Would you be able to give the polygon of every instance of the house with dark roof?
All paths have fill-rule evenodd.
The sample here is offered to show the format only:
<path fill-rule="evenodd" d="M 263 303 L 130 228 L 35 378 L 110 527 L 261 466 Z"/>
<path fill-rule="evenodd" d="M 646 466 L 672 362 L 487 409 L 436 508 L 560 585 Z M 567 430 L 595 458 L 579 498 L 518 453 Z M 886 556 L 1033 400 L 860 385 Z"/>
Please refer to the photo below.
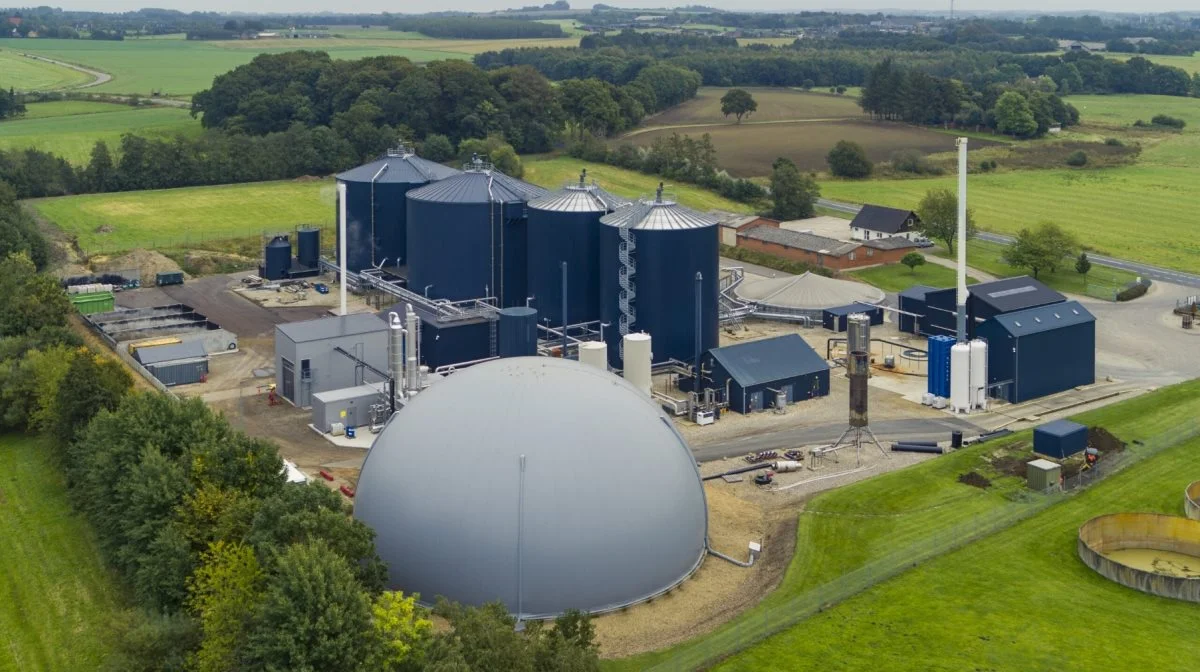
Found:
<path fill-rule="evenodd" d="M 843 241 L 814 234 L 767 226 L 754 226 L 737 232 L 737 246 L 783 258 L 837 270 L 843 270 L 897 262 L 917 245 L 903 237 L 876 239 L 868 241 Z"/>
<path fill-rule="evenodd" d="M 866 241 L 897 237 L 916 242 L 925 239 L 917 230 L 920 220 L 919 216 L 912 211 L 873 205 L 865 205 L 850 223 L 852 239 Z"/>
<path fill-rule="evenodd" d="M 782 336 L 711 349 L 704 356 L 703 368 L 706 372 L 705 386 L 728 392 L 727 400 L 730 410 L 745 414 L 770 408 L 779 408 L 799 401 L 829 395 L 830 365 L 797 333 Z"/>

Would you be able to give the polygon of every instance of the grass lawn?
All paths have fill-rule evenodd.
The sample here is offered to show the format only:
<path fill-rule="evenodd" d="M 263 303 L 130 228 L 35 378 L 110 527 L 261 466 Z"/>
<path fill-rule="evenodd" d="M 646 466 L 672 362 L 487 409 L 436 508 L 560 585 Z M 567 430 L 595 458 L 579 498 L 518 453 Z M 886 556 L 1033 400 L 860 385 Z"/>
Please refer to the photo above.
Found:
<path fill-rule="evenodd" d="M 122 600 L 111 576 L 103 567 L 91 529 L 69 509 L 63 481 L 51 463 L 46 446 L 37 439 L 8 435 L 0 437 L 0 535 L 5 541 L 0 547 L 0 662 L 0 669 L 25 671 L 98 670 L 111 644 L 106 639 L 107 626 Z"/>
<path fill-rule="evenodd" d="M 20 51 L 9 48 L 0 48 L 0 84 L 6 89 L 11 87 L 19 91 L 39 91 L 61 89 L 88 82 L 93 78 L 85 74 L 71 69 L 22 56 Z M 27 51 L 22 48 L 28 41 L 21 41 L 22 51 Z"/>
<path fill-rule="evenodd" d="M 1024 648 L 1012 640 L 1040 648 L 1055 647 L 1066 661 L 1081 648 L 1076 637 L 1041 637 L 1047 629 L 1087 627 L 1086 618 L 1061 616 L 1060 610 L 1072 609 L 1076 599 L 1119 602 L 1147 620 L 1129 623 L 1138 633 L 1151 633 L 1172 613 L 1176 622 L 1166 633 L 1170 642 L 1194 635 L 1194 620 L 1184 616 L 1190 605 L 1167 606 L 1162 616 L 1153 612 L 1168 601 L 1121 589 L 1090 573 L 1074 556 L 1074 541 L 1061 539 L 1062 529 L 1075 530 L 1080 517 L 1068 508 L 1094 495 L 1090 493 L 1061 503 L 1025 496 L 1021 479 L 996 473 L 986 459 L 1005 446 L 1024 446 L 1031 434 L 1027 430 L 1008 439 L 975 446 L 816 496 L 807 505 L 797 524 L 797 551 L 778 589 L 761 603 L 710 634 L 662 651 L 603 663 L 606 670 L 645 670 L 661 663 L 664 669 L 692 669 L 714 656 L 750 643 L 777 619 L 788 619 L 801 605 L 816 610 L 838 594 L 828 590 L 844 582 L 857 587 L 858 574 L 886 576 L 954 549 L 953 540 L 1045 510 L 1026 522 L 904 573 L 839 606 L 799 623 L 726 662 L 727 669 L 810 669 L 817 660 L 830 669 L 1048 669 L 1040 657 L 1030 664 L 988 665 L 987 660 L 969 658 L 982 647 L 1003 655 L 1018 655 Z M 1126 441 L 1143 440 L 1153 446 L 1153 437 L 1176 429 L 1200 416 L 1200 381 L 1191 381 L 1075 417 L 1084 424 L 1104 426 Z M 1166 451 L 1111 479 L 1128 502 L 1108 503 L 1087 515 L 1137 509 L 1143 496 L 1180 511 L 1182 487 L 1196 476 L 1182 468 L 1194 464 L 1194 453 L 1185 448 Z M 986 491 L 957 482 L 958 475 L 977 470 L 993 481 Z M 1105 646 L 1121 648 L 1125 626 L 1109 626 L 1101 632 L 1123 632 Z M 958 571 L 954 585 L 945 585 L 946 570 L 933 570 L 953 563 Z M 1142 478 L 1148 472 L 1172 474 L 1170 485 Z M 1043 537 L 1038 523 L 1049 523 L 1059 531 L 1052 540 Z M 866 615 L 850 606 L 861 601 L 880 611 Z M 905 620 L 905 611 L 891 604 L 921 610 L 921 617 Z M 1128 664 L 1104 669 L 1176 669 Z M 884 617 L 891 619 L 884 638 L 875 625 Z M 976 630 L 972 619 L 993 619 L 987 628 Z M 1075 669 L 1100 669 L 1094 658 Z M 905 585 L 903 593 L 875 596 Z M 1081 580 L 1059 581 L 1063 571 Z M 961 651 L 943 651 L 951 640 Z M 976 590 L 975 583 L 990 585 L 988 592 Z M 1104 609 L 1106 619 L 1123 609 Z M 1141 655 L 1138 649 L 1126 648 L 1126 656 Z M 911 636 L 903 624 L 923 634 Z M 1102 595 L 1079 595 L 1099 589 Z"/>
<path fill-rule="evenodd" d="M 1119 126 L 1129 126 L 1139 119 L 1149 122 L 1152 117 L 1158 114 L 1164 114 L 1185 120 L 1189 126 L 1185 130 L 1191 132 L 1197 131 L 1200 126 L 1200 102 L 1194 98 L 1154 95 L 1131 95 L 1070 95 L 1066 100 L 1078 109 L 1082 120 L 1089 124 L 1095 123 Z M 1196 60 L 1200 64 L 1200 56 Z"/>
<path fill-rule="evenodd" d="M 746 87 L 758 105 L 757 110 L 743 119 L 743 126 L 750 122 L 781 121 L 789 120 L 861 118 L 865 116 L 855 99 L 849 97 L 817 92 L 807 92 L 788 88 Z M 733 124 L 737 119 L 722 115 L 720 99 L 731 89 L 718 87 L 701 87 L 696 97 L 646 120 L 644 125 L 650 127 L 666 126 L 678 124 Z"/>
<path fill-rule="evenodd" d="M 720 670 L 799 669 L 834 655 L 832 669 L 851 670 L 1034 670 L 1188 670 L 1196 658 L 1196 605 L 1148 595 L 1113 583 L 1086 567 L 1076 555 L 1077 527 L 1094 516 L 1121 511 L 1145 511 L 1181 515 L 1183 488 L 1196 477 L 1195 460 L 1200 440 L 1193 438 L 1131 467 L 1062 502 L 988 538 L 937 559 L 829 609 L 716 667 Z M 1105 411 L 1087 414 L 1127 439 L 1144 438 L 1180 422 L 1196 423 L 1200 385 L 1192 381 Z M 842 642 L 832 655 L 830 646 Z"/>
<path fill-rule="evenodd" d="M 590 179 L 595 179 L 601 187 L 615 194 L 628 198 L 636 198 L 640 196 L 652 196 L 662 178 L 601 164 L 595 164 L 571 157 L 538 158 L 529 156 L 524 163 L 524 180 L 554 190 L 569 182 L 577 182 L 581 169 L 586 168 Z M 698 186 L 681 183 L 668 185 L 667 190 L 676 194 L 681 204 L 702 212 L 714 209 L 735 212 L 753 213 L 753 206 L 732 201 Z"/>
<path fill-rule="evenodd" d="M 1058 291 L 1081 295 L 1088 295 L 1113 300 L 1113 293 L 1138 277 L 1131 272 L 1092 264 L 1091 270 L 1085 277 L 1074 271 L 1074 261 L 1069 261 L 1053 273 L 1046 271 L 1040 272 L 1037 279 Z M 1006 246 L 986 241 L 973 240 L 968 243 L 968 266 L 999 277 L 1008 277 L 1020 275 L 1033 275 L 1024 269 L 1010 267 L 1001 257 Z M 945 258 L 952 258 L 940 244 L 934 250 L 936 255 Z"/>
<path fill-rule="evenodd" d="M 112 151 L 117 151 L 122 134 L 133 132 L 148 137 L 172 136 L 179 134 L 194 136 L 202 132 L 199 121 L 192 118 L 187 110 L 157 106 L 137 108 L 122 105 L 81 101 L 56 102 L 28 104 L 29 112 L 26 117 L 0 122 L 0 148 L 9 149 L 34 148 L 54 153 L 76 164 L 85 164 L 89 159 L 95 141 L 104 140 Z"/>
<path fill-rule="evenodd" d="M 282 181 L 235 185 L 61 197 L 32 202 L 39 212 L 66 232 L 78 238 L 79 246 L 88 254 L 138 248 L 203 247 L 205 241 L 257 237 L 265 231 L 289 231 L 300 225 L 332 226 L 334 218 L 334 187 L 331 181 L 309 182 Z"/>
<path fill-rule="evenodd" d="M 850 272 L 850 276 L 879 288 L 887 292 L 899 292 L 916 285 L 924 285 L 939 288 L 955 286 L 957 281 L 955 271 L 946 267 L 930 263 L 918 266 L 912 270 L 898 262 Z M 973 284 L 978 281 L 969 275 L 966 282 Z"/>

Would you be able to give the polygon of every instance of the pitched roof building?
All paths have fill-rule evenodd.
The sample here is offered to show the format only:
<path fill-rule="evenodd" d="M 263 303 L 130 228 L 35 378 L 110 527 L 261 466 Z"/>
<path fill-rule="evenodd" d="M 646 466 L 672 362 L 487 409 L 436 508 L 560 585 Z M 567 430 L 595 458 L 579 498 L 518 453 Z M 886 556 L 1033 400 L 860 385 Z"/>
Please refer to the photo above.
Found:
<path fill-rule="evenodd" d="M 851 230 L 851 237 L 856 240 L 864 240 L 881 239 L 889 237 L 900 236 L 910 239 L 917 237 L 916 229 L 920 222 L 919 216 L 912 211 L 873 205 L 864 205 L 850 224 Z"/>
<path fill-rule="evenodd" d="M 863 242 L 853 241 L 848 242 L 813 234 L 766 226 L 755 226 L 737 232 L 738 246 L 776 256 L 817 266 L 841 270 L 873 265 L 897 262 L 917 244 L 904 238 L 878 239 Z"/>

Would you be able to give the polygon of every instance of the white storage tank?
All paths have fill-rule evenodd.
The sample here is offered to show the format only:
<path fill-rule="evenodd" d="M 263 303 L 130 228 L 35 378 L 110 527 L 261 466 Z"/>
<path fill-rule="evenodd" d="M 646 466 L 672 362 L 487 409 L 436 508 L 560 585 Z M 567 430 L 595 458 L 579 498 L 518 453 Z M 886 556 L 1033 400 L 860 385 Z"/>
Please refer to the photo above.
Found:
<path fill-rule="evenodd" d="M 951 410 L 957 413 L 962 412 L 969 412 L 972 406 L 971 391 L 970 385 L 971 381 L 970 365 L 971 361 L 971 347 L 966 343 L 960 342 L 951 347 L 951 363 L 950 406 Z"/>
<path fill-rule="evenodd" d="M 970 392 L 972 407 L 977 408 L 986 408 L 987 390 L 987 358 L 987 342 L 981 339 L 970 340 Z"/>
<path fill-rule="evenodd" d="M 604 371 L 608 371 L 607 362 L 607 343 L 604 341 L 588 341 L 579 344 L 579 360 L 582 364 L 594 367 Z"/>
<path fill-rule="evenodd" d="M 626 334 L 623 339 L 623 373 L 625 378 L 637 389 L 649 397 L 651 391 L 651 364 L 652 360 L 651 335 L 644 333 Z"/>

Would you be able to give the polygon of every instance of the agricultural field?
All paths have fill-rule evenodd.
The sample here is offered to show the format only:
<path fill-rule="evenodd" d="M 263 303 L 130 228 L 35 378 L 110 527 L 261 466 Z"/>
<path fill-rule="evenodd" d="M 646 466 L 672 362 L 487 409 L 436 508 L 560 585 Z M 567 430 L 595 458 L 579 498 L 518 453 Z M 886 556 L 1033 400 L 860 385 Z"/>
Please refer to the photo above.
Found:
<path fill-rule="evenodd" d="M 759 124 L 692 126 L 686 128 L 652 130 L 627 138 L 636 145 L 651 145 L 656 138 L 676 133 L 698 136 L 708 132 L 717 150 L 718 164 L 732 175 L 740 177 L 762 177 L 770 173 L 772 163 L 780 156 L 793 160 L 802 170 L 821 171 L 827 168 L 826 155 L 840 139 L 850 140 L 861 144 L 873 161 L 888 160 L 896 151 L 910 149 L 926 153 L 953 152 L 954 138 L 928 129 L 902 124 L 864 121 L 818 121 Z M 975 142 L 972 148 L 987 146 L 987 142 Z"/>
<path fill-rule="evenodd" d="M 1138 120 L 1148 121 L 1157 114 L 1164 114 L 1185 120 L 1188 125 L 1184 133 L 1200 132 L 1200 99 L 1171 96 L 1146 95 L 1073 95 L 1065 99 L 1080 111 L 1081 120 L 1088 125 L 1094 124 L 1123 127 L 1130 126 Z"/>
<path fill-rule="evenodd" d="M 1149 55 L 1139 55 L 1156 64 L 1178 67 L 1190 73 L 1200 73 L 1200 52 L 1191 56 Z M 1127 60 L 1138 54 L 1130 54 L 1106 53 L 1104 57 L 1119 60 Z"/>
<path fill-rule="evenodd" d="M 753 37 L 749 38 L 737 38 L 738 45 L 744 47 L 755 44 L 765 44 L 769 46 L 788 46 L 795 42 L 796 37 L 766 37 L 758 38 Z"/>
<path fill-rule="evenodd" d="M 550 158 L 526 158 L 524 165 L 525 172 L 523 179 L 549 189 L 556 189 L 568 182 L 577 182 L 581 169 L 586 168 L 589 179 L 594 179 L 605 189 L 613 193 L 630 199 L 653 194 L 662 178 L 612 166 L 592 163 L 566 156 Z M 684 184 L 668 185 L 667 192 L 674 192 L 681 204 L 699 211 L 718 210 L 749 213 L 755 210 L 752 206 L 727 199 L 699 186 Z"/>
<path fill-rule="evenodd" d="M 916 285 L 922 285 L 940 288 L 956 286 L 956 272 L 950 268 L 927 262 L 910 270 L 907 266 L 897 263 L 876 266 L 849 272 L 848 276 L 877 287 L 887 292 L 900 292 Z M 968 276 L 967 281 L 970 285 L 978 281 L 975 278 Z"/>
<path fill-rule="evenodd" d="M 62 66 L 22 56 L 21 52 L 8 48 L 0 48 L 0 86 L 6 89 L 11 87 L 18 91 L 53 90 L 69 88 L 83 84 L 91 80 L 88 75 Z"/>
<path fill-rule="evenodd" d="M 743 125 L 759 122 L 775 122 L 793 120 L 831 119 L 855 119 L 866 117 L 855 99 L 844 96 L 799 91 L 794 89 L 782 88 L 751 87 L 746 89 L 751 93 L 758 105 L 758 110 L 743 119 Z M 671 108 L 646 120 L 645 126 L 651 128 L 666 126 L 701 124 L 708 125 L 736 123 L 735 118 L 722 116 L 720 99 L 730 89 L 714 87 L 702 87 L 694 99 Z"/>
<path fill-rule="evenodd" d="M 314 181 L 297 180 L 234 185 L 73 196 L 31 201 L 41 215 L 77 240 L 79 246 L 87 255 L 139 248 L 151 249 L 219 246 L 224 241 L 257 237 L 264 232 L 289 231 L 299 225 L 333 226 L 335 187 L 330 180 Z"/>
<path fill-rule="evenodd" d="M 1074 261 L 1069 261 L 1052 272 L 1046 269 L 1039 272 L 1038 279 L 1048 286 L 1062 292 L 1114 300 L 1116 292 L 1136 279 L 1136 274 L 1127 271 L 1093 264 L 1087 276 L 1075 272 Z M 1007 277 L 1030 274 L 1028 270 L 1010 267 L 1002 258 L 1005 245 L 981 240 L 973 240 L 968 245 L 968 266 L 998 277 Z M 938 256 L 949 259 L 953 258 L 940 243 L 935 252 Z"/>
<path fill-rule="evenodd" d="M 799 516 L 795 555 L 779 587 L 760 604 L 709 634 L 666 650 L 604 663 L 605 670 L 692 669 L 759 640 L 762 635 L 788 623 L 798 623 L 717 666 L 727 670 L 808 669 L 818 659 L 834 669 L 1157 669 L 1184 670 L 1190 659 L 1179 654 L 1195 636 L 1191 606 L 1137 593 L 1098 577 L 1075 557 L 1074 533 L 1082 521 L 1094 515 L 1125 510 L 1180 512 L 1183 486 L 1193 479 L 1196 439 L 1168 448 L 1072 498 L 1051 500 L 1025 495 L 1023 483 L 995 455 L 1023 465 L 1031 434 L 1027 430 L 997 442 L 975 446 L 816 496 Z M 1149 455 L 1161 445 L 1172 445 L 1183 430 L 1195 432 L 1200 408 L 1200 382 L 1192 380 L 1073 418 L 1082 423 L 1103 426 L 1125 441 L 1141 440 L 1127 449 Z M 991 481 L 987 489 L 960 483 L 959 476 L 973 471 Z M 1093 642 L 1095 632 L 1121 632 L 1123 636 Z M 1163 647 L 1151 644 L 1161 632 Z"/>
<path fill-rule="evenodd" d="M 78 165 L 88 162 L 93 145 L 100 140 L 107 142 L 111 150 L 117 150 L 122 134 L 133 132 L 146 137 L 161 137 L 179 134 L 190 136 L 199 135 L 202 130 L 199 122 L 191 117 L 188 110 L 158 106 L 135 108 L 123 105 L 85 101 L 64 101 L 27 104 L 28 111 L 25 117 L 0 122 L 0 149 L 20 149 L 33 148 L 54 153 Z"/>
<path fill-rule="evenodd" d="M 0 436 L 0 534 L 4 540 L 0 548 L 0 658 L 1 670 L 44 671 L 100 669 L 110 647 L 108 628 L 123 600 L 112 576 L 104 569 L 91 528 L 69 508 L 64 483 L 52 463 L 48 447 L 41 440 L 20 436 Z"/>

